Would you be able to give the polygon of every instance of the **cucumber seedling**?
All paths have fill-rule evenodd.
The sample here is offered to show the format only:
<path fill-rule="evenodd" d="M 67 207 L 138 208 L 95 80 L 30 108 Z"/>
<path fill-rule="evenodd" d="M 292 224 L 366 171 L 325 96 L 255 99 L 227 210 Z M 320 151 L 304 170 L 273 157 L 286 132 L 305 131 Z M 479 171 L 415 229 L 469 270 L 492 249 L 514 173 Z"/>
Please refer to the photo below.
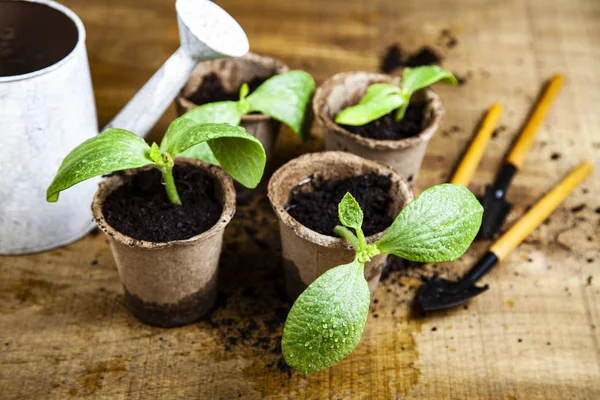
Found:
<path fill-rule="evenodd" d="M 425 66 L 414 68 L 404 68 L 402 76 L 401 87 L 383 83 L 376 83 L 369 86 L 364 96 L 358 104 L 344 109 L 337 114 L 335 122 L 341 124 L 352 126 L 361 126 L 378 119 L 391 112 L 397 110 L 395 116 L 396 121 L 402 120 L 409 104 L 411 96 L 417 91 L 437 82 L 440 82 L 452 85 L 456 85 L 457 81 L 453 74 L 445 70 L 438 66 Z"/>
<path fill-rule="evenodd" d="M 53 181 L 47 189 L 46 198 L 49 202 L 57 201 L 60 192 L 78 183 L 93 177 L 127 169 L 143 167 L 147 165 L 153 165 L 161 171 L 168 197 L 173 204 L 181 204 L 173 176 L 174 158 L 180 156 L 195 158 L 193 151 L 188 150 L 201 145 L 206 145 L 217 162 L 236 180 L 250 189 L 257 186 L 263 174 L 266 161 L 265 152 L 261 143 L 242 128 L 225 124 L 204 124 L 185 117 L 179 117 L 171 123 L 160 145 L 154 143 L 150 146 L 142 138 L 127 130 L 111 128 L 79 145 L 65 157 Z"/>
<path fill-rule="evenodd" d="M 382 238 L 374 243 L 368 244 L 362 231 L 363 213 L 359 205 L 349 192 L 345 195 L 338 207 L 339 219 L 342 225 L 335 227 L 335 233 L 347 240 L 356 251 L 354 260 L 350 263 L 330 269 L 314 281 L 297 299 L 290 310 L 284 328 L 282 340 L 282 349 L 285 360 L 288 365 L 306 374 L 310 374 L 329 367 L 349 355 L 359 342 L 365 325 L 370 304 L 370 292 L 364 276 L 364 264 L 377 254 L 392 254 L 408 260 L 422 262 L 439 262 L 455 260 L 463 254 L 476 236 L 482 219 L 483 209 L 476 197 L 463 185 L 441 184 L 432 187 L 425 191 L 402 210 Z"/>
<path fill-rule="evenodd" d="M 307 116 L 311 98 L 315 89 L 315 83 L 310 74 L 300 70 L 296 70 L 272 76 L 255 89 L 253 93 L 249 95 L 249 87 L 245 82 L 240 89 L 240 101 L 223 101 L 210 103 L 199 106 L 185 113 L 184 117 L 200 123 L 227 123 L 234 126 L 239 125 L 243 116 L 253 112 L 259 112 L 267 115 L 289 126 L 295 134 L 304 140 L 309 137 L 310 120 Z M 183 155 L 190 156 L 217 164 L 218 163 L 207 145 L 200 145 Z"/>

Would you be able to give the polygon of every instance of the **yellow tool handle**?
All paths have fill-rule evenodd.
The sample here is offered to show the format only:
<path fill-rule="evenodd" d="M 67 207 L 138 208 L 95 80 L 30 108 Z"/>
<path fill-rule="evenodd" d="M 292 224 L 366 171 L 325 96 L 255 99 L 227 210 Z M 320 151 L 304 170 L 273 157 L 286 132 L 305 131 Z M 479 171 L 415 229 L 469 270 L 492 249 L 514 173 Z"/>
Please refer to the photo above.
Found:
<path fill-rule="evenodd" d="M 530 149 L 534 141 L 539 128 L 544 119 L 547 114 L 563 83 L 564 79 L 563 75 L 557 74 L 551 78 L 534 110 L 507 157 L 506 162 L 510 163 L 517 168 L 521 167 L 524 161 L 526 155 Z"/>
<path fill-rule="evenodd" d="M 490 251 L 497 256 L 499 260 L 503 260 L 512 251 L 555 210 L 558 206 L 593 170 L 593 164 L 589 161 L 583 161 L 578 167 L 573 170 L 557 185 L 541 199 L 502 236 L 491 246 Z"/>
<path fill-rule="evenodd" d="M 500 117 L 503 109 L 502 105 L 495 103 L 489 110 L 480 126 L 480 128 L 464 155 L 451 180 L 450 183 L 467 186 L 471 180 L 476 170 Z"/>

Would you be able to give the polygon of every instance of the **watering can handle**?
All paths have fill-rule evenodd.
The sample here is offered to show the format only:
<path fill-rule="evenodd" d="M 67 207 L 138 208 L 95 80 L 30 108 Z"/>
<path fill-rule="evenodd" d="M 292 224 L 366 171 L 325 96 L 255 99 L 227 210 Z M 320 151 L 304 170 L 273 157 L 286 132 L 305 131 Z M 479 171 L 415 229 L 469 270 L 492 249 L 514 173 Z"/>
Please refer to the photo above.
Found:
<path fill-rule="evenodd" d="M 114 127 L 131 131 L 142 137 L 146 136 L 177 95 L 179 91 L 185 84 L 198 62 L 188 55 L 181 46 L 150 79 L 136 94 L 129 102 L 108 124 L 103 130 Z"/>

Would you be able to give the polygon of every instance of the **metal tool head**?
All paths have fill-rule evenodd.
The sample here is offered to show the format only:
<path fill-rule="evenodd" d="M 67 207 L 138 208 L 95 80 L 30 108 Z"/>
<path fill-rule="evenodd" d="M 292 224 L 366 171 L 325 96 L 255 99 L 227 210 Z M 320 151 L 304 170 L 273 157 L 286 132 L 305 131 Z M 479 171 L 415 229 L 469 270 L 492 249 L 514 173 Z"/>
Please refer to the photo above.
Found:
<path fill-rule="evenodd" d="M 237 57 L 245 55 L 249 50 L 249 44 L 246 34 L 238 23 L 224 10 L 216 4 L 208 0 L 176 0 L 176 8 L 178 17 L 181 45 L 192 58 L 199 61 L 209 60 L 227 57 Z"/>
<path fill-rule="evenodd" d="M 493 186 L 487 184 L 484 196 L 481 200 L 484 210 L 484 212 L 480 229 L 478 236 L 484 239 L 492 239 L 500 229 L 512 207 L 512 205 L 505 200 L 503 193 L 501 194 L 497 193 Z"/>
<path fill-rule="evenodd" d="M 487 285 L 481 287 L 473 285 L 465 285 L 460 282 L 449 281 L 436 276 L 424 284 L 420 290 L 417 299 L 419 307 L 424 311 L 434 311 L 449 308 L 461 304 L 489 289 Z"/>

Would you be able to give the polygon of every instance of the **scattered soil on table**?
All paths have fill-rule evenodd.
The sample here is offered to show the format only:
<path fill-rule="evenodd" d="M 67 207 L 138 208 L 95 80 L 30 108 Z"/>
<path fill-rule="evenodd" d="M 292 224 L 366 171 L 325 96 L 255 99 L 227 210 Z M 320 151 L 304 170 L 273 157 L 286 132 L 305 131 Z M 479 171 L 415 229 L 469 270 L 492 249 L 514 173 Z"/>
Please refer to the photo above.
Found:
<path fill-rule="evenodd" d="M 380 71 L 384 73 L 390 73 L 396 69 L 404 65 L 402 59 L 402 50 L 399 44 L 395 44 L 390 46 L 389 46 L 381 60 Z"/>
<path fill-rule="evenodd" d="M 407 67 L 416 67 L 430 65 L 438 64 L 442 62 L 442 58 L 433 48 L 426 46 L 419 50 L 415 53 L 411 55 L 405 60 L 404 65 Z"/>
<path fill-rule="evenodd" d="M 458 40 L 450 29 L 443 29 L 440 33 L 438 40 L 439 45 L 449 49 L 453 48 L 458 44 Z"/>
<path fill-rule="evenodd" d="M 401 45 L 396 43 L 389 46 L 383 55 L 380 60 L 380 72 L 389 74 L 399 68 L 406 67 L 415 67 L 429 65 L 440 65 L 444 58 L 436 48 L 445 53 L 458 45 L 459 41 L 450 29 L 442 29 L 439 33 L 435 48 L 426 45 L 421 47 L 412 53 L 408 53 L 402 49 Z M 455 74 L 459 85 L 464 85 L 471 79 L 473 74 L 470 70 L 463 74 Z"/>
<path fill-rule="evenodd" d="M 391 183 L 390 177 L 374 174 L 367 174 L 339 180 L 326 180 L 314 178 L 308 183 L 297 187 L 292 191 L 290 202 L 286 205 L 286 209 L 290 215 L 305 226 L 324 235 L 335 236 L 334 231 L 335 226 L 339 225 L 338 206 L 343 197 L 347 192 L 351 193 L 361 206 L 364 215 L 363 230 L 366 237 L 382 231 L 391 225 L 393 218 L 387 214 L 391 200 L 389 194 Z M 310 185 L 310 189 L 306 191 L 306 185 Z"/>
<path fill-rule="evenodd" d="M 284 287 L 284 277 L 277 219 L 265 194 L 260 192 L 245 204 L 237 207 L 236 216 L 225 231 L 224 246 L 220 261 L 218 286 L 219 292 L 215 308 L 198 323 L 193 329 L 210 329 L 216 338 L 222 345 L 222 350 L 213 354 L 216 359 L 226 359 L 243 358 L 263 361 L 256 364 L 257 374 L 262 376 L 270 370 L 275 370 L 287 376 L 291 375 L 292 371 L 285 362 L 281 353 L 281 341 L 283 326 L 292 303 L 286 295 Z"/>
<path fill-rule="evenodd" d="M 108 223 L 120 232 L 135 239 L 156 242 L 164 242 L 187 239 L 206 231 L 216 224 L 222 214 L 222 206 L 215 196 L 215 182 L 209 174 L 201 169 L 191 166 L 177 166 L 173 168 L 175 183 L 183 205 L 175 205 L 170 202 L 167 195 L 160 171 L 153 169 L 139 172 L 127 178 L 127 182 L 112 193 L 107 197 L 103 206 L 103 212 Z"/>
<path fill-rule="evenodd" d="M 341 127 L 354 134 L 371 139 L 382 140 L 399 140 L 415 136 L 422 132 L 424 123 L 424 119 L 427 102 L 411 102 L 407 108 L 404 118 L 400 121 L 395 121 L 395 110 L 376 120 L 361 126 L 352 126 L 340 124 Z"/>
<path fill-rule="evenodd" d="M 501 133 L 507 130 L 507 128 L 505 125 L 501 125 L 493 131 L 491 138 L 494 139 L 498 137 Z"/>
<path fill-rule="evenodd" d="M 443 59 L 441 55 L 435 50 L 429 46 L 425 46 L 410 54 L 405 55 L 400 44 L 394 44 L 389 46 L 381 60 L 380 67 L 381 72 L 386 73 L 390 73 L 398 68 L 405 67 L 414 67 L 427 65 L 440 64 Z"/>
<path fill-rule="evenodd" d="M 201 105 L 214 102 L 223 101 L 239 101 L 239 88 L 233 92 L 229 92 L 225 90 L 219 77 L 215 72 L 205 75 L 200 86 L 196 92 L 189 97 L 190 101 L 197 105 Z M 256 77 L 247 82 L 251 93 L 269 78 L 267 77 Z"/>
<path fill-rule="evenodd" d="M 457 125 L 454 125 L 449 128 L 450 129 L 444 130 L 442 131 L 442 135 L 445 136 L 450 136 L 457 133 L 462 132 L 462 128 Z"/>
<path fill-rule="evenodd" d="M 466 84 L 472 78 L 473 74 L 471 71 L 467 71 L 466 74 L 462 75 L 458 74 L 454 74 L 457 80 L 458 85 L 461 86 Z"/>
<path fill-rule="evenodd" d="M 580 204 L 576 206 L 571 208 L 571 212 L 576 213 L 577 213 L 583 210 L 586 206 L 585 204 Z"/>

